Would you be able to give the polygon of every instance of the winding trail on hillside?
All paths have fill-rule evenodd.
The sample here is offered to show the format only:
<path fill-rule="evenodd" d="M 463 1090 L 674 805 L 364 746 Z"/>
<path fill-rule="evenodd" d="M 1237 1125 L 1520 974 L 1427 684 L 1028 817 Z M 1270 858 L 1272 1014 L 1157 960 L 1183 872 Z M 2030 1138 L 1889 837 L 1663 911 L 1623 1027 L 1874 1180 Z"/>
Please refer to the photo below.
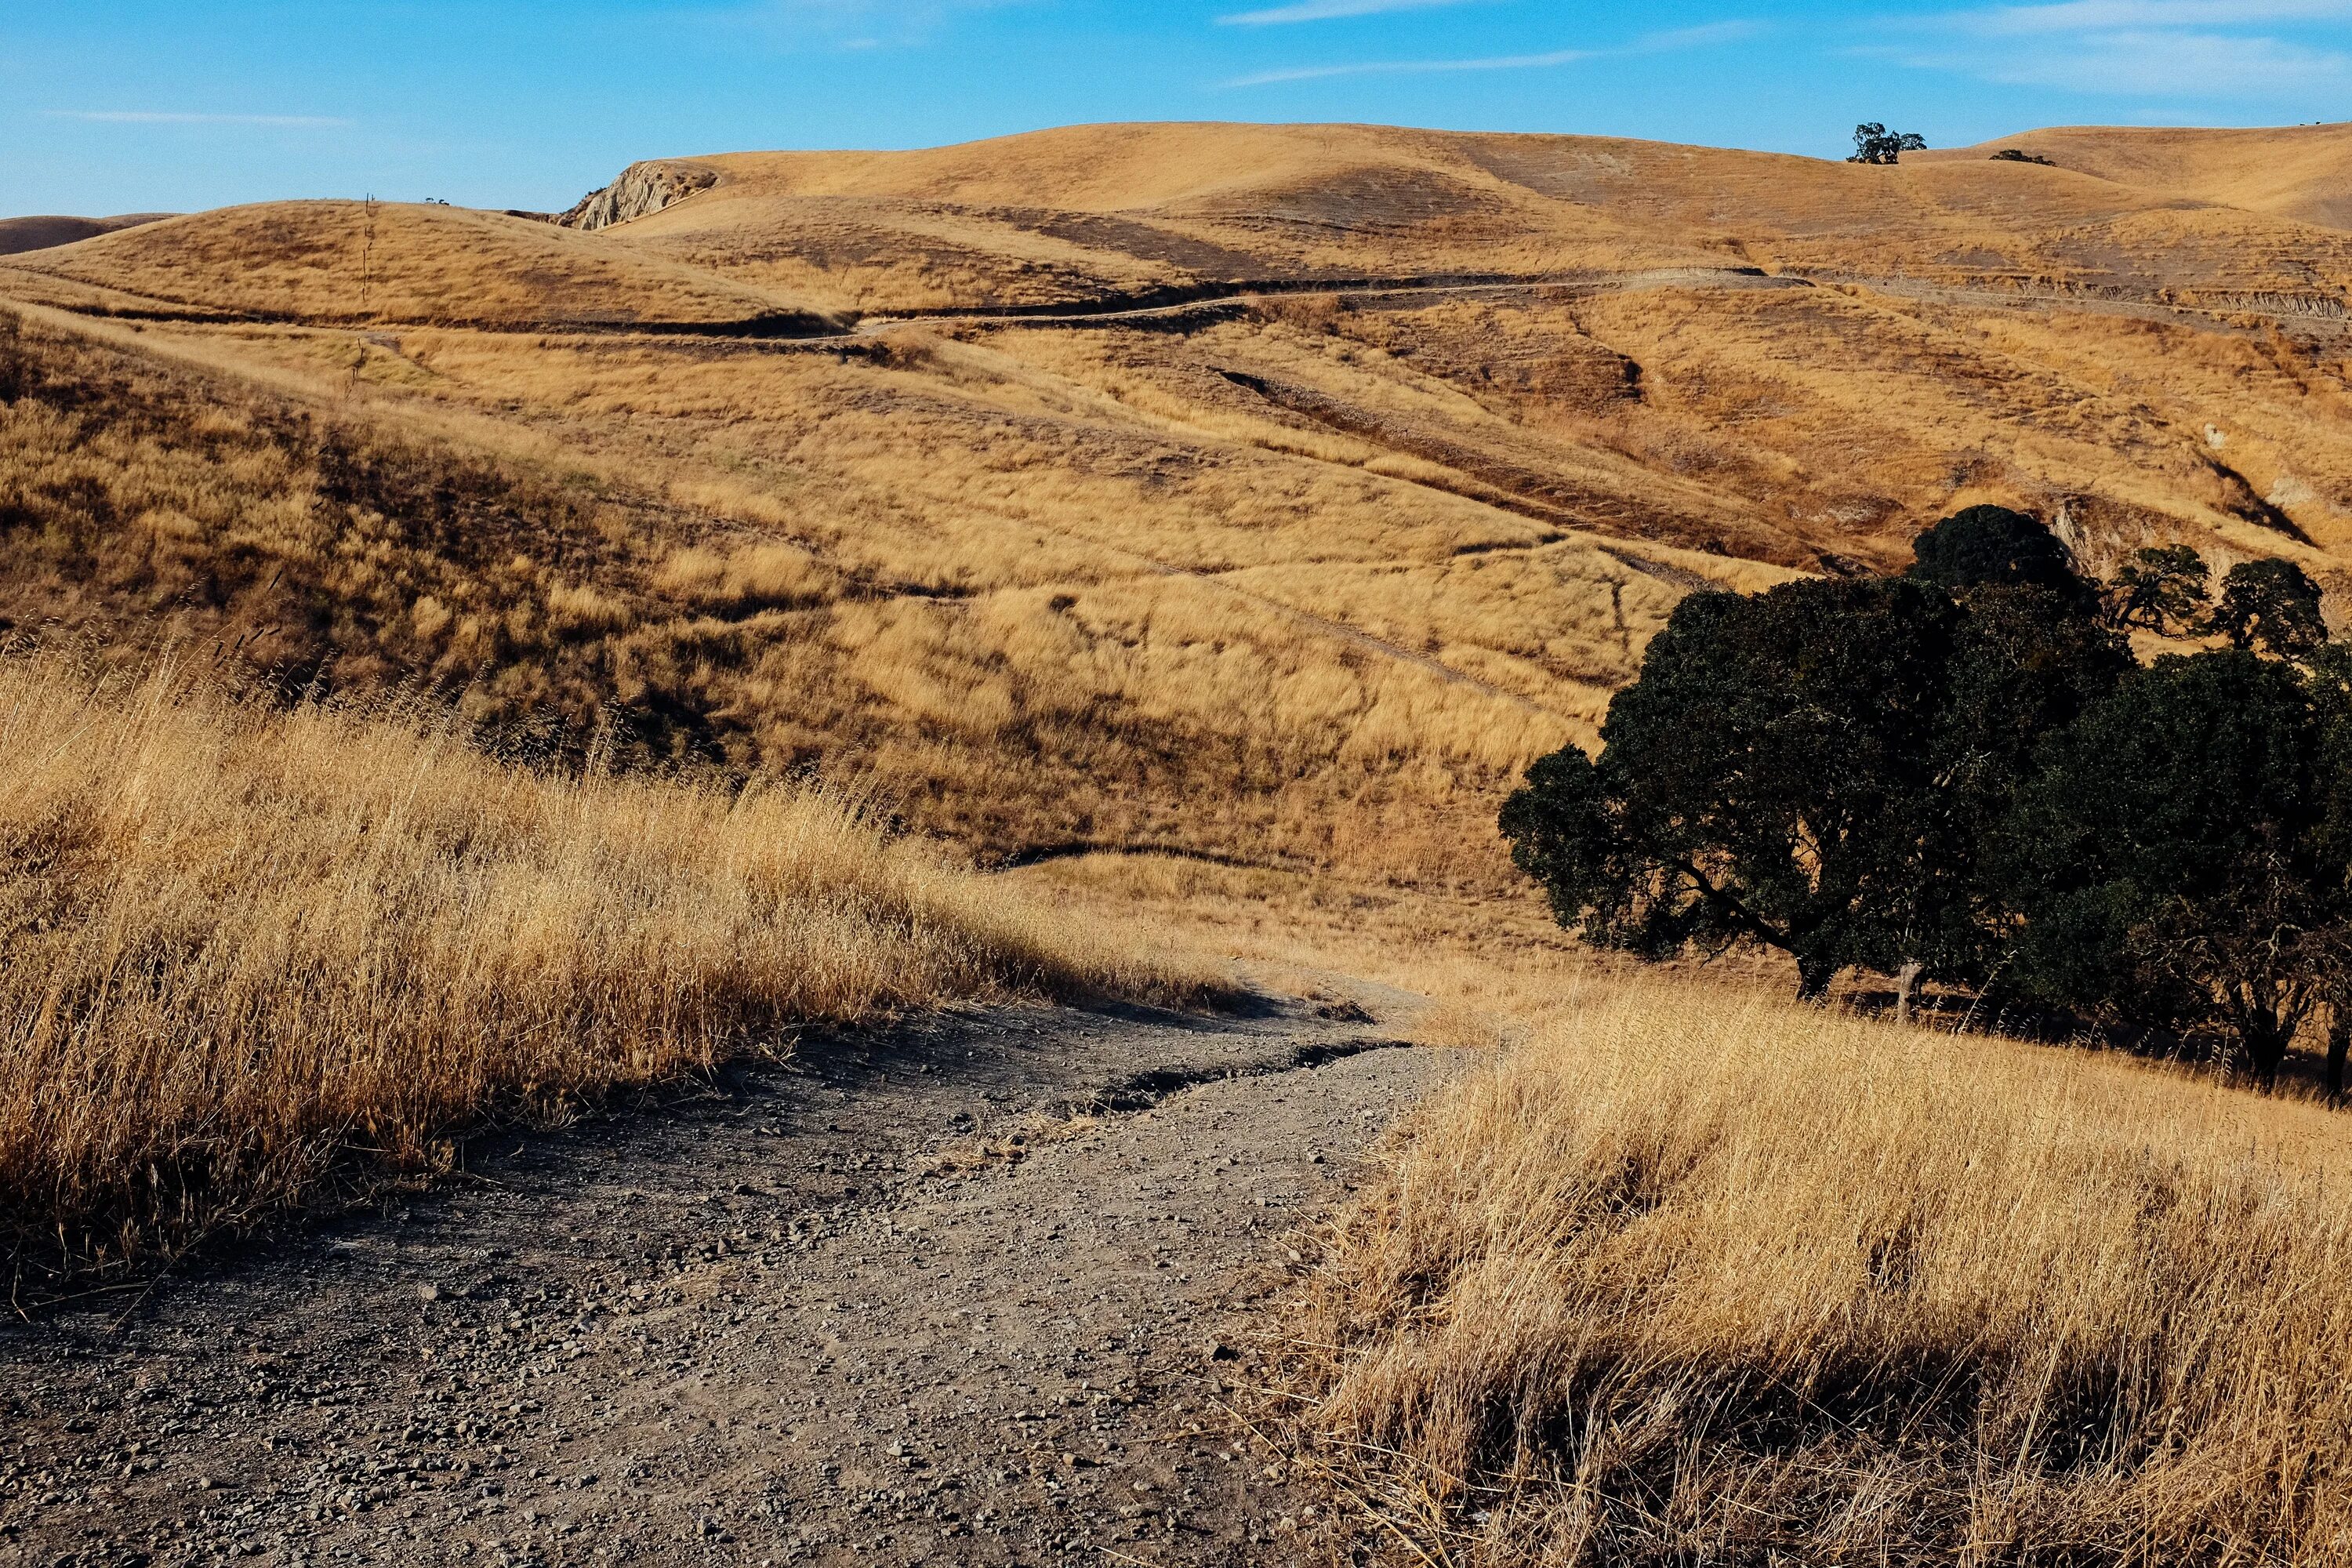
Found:
<path fill-rule="evenodd" d="M 1249 1426 L 1260 1341 L 1280 1330 L 1269 1300 L 1311 1250 L 1307 1230 L 1344 1196 L 1365 1149 L 1399 1111 L 1460 1066 L 1456 1053 L 1401 1046 L 1394 1029 L 1419 999 L 1357 982 L 1318 1005 L 1265 1000 L 1253 1016 L 1190 1016 L 1133 1008 L 993 1010 L 801 1050 L 788 1064 L 735 1072 L 660 1108 L 497 1142 L 462 1181 L 163 1284 L 128 1309 L 119 1297 L 0 1332 L 0 1563 L 939 1563 L 1269 1564 L 1314 1556 L 1328 1523 Z"/>
<path fill-rule="evenodd" d="M 92 319 L 226 326 L 299 326 L 334 331 L 387 330 L 405 327 L 502 334 L 581 336 L 777 352 L 835 353 L 871 348 L 887 333 L 910 327 L 1184 330 L 1252 310 L 1267 300 L 1331 298 L 1433 303 L 1445 300 L 1537 296 L 1566 300 L 1669 289 L 1740 291 L 1854 288 L 1884 295 L 1973 309 L 2056 309 L 2158 321 L 2191 317 L 2225 327 L 2232 316 L 2344 330 L 2352 310 L 2336 292 L 2219 291 L 2179 299 L 2154 286 L 2051 287 L 2003 279 L 1999 285 L 1840 269 L 1692 266 L 1535 275 L 1494 274 L 1218 280 L 1171 286 L 1140 297 L 1111 296 L 1031 304 L 844 309 L 833 324 L 812 312 L 707 321 L 439 317 L 409 321 L 327 317 L 215 307 L 110 288 L 106 302 L 16 301 Z M 0 260 L 0 281 L 15 268 Z"/>

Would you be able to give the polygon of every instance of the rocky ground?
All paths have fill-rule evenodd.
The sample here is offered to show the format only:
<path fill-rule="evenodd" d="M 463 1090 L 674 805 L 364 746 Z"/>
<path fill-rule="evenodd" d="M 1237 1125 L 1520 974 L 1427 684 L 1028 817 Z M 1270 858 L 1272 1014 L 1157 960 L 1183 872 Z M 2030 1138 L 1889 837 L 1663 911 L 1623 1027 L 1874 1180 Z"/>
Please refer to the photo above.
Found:
<path fill-rule="evenodd" d="M 1359 1005 L 1271 1004 L 1255 1018 L 1032 1009 L 930 1022 L 697 1087 L 667 1106 L 478 1150 L 467 1178 L 131 1297 L 105 1297 L 0 1334 L 0 1563 L 1270 1563 L 1328 1558 L 1340 1532 L 1249 1429 L 1262 1305 L 1297 1265 L 1300 1228 L 1343 1194 L 1360 1153 L 1399 1109 L 1451 1068 L 1450 1053 L 1402 1047 Z"/>

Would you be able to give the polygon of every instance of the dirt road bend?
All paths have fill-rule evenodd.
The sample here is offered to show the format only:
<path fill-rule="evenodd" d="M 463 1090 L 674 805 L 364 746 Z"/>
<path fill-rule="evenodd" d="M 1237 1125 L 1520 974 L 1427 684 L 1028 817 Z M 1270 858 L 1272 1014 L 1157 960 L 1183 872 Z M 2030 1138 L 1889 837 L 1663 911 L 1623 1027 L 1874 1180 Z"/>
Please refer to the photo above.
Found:
<path fill-rule="evenodd" d="M 478 1152 L 470 1178 L 161 1285 L 129 1310 L 121 1296 L 0 1332 L 0 1563 L 919 1564 L 1276 1563 L 1317 1558 L 1328 1522 L 1228 1414 L 1231 1392 L 1246 1386 L 1299 1228 L 1344 1195 L 1365 1147 L 1400 1109 L 1455 1068 L 1452 1053 L 1405 1047 L 1358 1005 L 1282 1003 L 1246 1018 L 1036 1008 L 936 1021 L 730 1077 L 667 1105 Z"/>

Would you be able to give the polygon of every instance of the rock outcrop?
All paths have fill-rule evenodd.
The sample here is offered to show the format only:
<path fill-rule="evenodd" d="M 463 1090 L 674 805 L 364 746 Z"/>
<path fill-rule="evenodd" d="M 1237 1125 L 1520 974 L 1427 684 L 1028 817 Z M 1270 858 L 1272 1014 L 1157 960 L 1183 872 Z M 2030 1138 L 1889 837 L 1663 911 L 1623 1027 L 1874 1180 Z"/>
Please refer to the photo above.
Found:
<path fill-rule="evenodd" d="M 554 221 L 564 226 L 593 231 L 648 215 L 717 184 L 719 175 L 712 169 L 690 163 L 657 160 L 634 163 L 612 184 L 591 194 Z"/>

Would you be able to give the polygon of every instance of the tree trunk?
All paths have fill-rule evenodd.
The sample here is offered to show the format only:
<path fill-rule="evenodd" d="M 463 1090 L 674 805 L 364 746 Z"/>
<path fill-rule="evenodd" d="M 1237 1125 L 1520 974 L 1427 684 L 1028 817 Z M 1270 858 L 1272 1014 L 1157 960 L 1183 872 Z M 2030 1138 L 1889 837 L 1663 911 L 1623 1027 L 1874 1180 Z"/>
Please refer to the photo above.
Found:
<path fill-rule="evenodd" d="M 1799 973 L 1799 1000 L 1817 1002 L 1823 998 L 1841 966 L 1833 961 L 1821 956 L 1799 954 L 1797 960 Z"/>
<path fill-rule="evenodd" d="M 2341 1103 L 2345 1098 L 2347 1048 L 2352 1047 L 2352 1001 L 2337 1001 L 2331 1005 L 2326 1052 L 2326 1084 L 2328 1100 L 2334 1103 Z"/>
<path fill-rule="evenodd" d="M 2242 1026 L 2241 1037 L 2250 1065 L 2260 1086 L 2266 1090 L 2274 1088 L 2288 1046 L 2287 1033 L 2275 1016 L 2265 1010 L 2255 1010 L 2246 1017 Z"/>
<path fill-rule="evenodd" d="M 1917 959 L 1906 959 L 1895 973 L 1896 995 L 1895 1020 L 1898 1026 L 1907 1026 L 1911 1023 L 1914 1002 L 1918 981 L 1924 966 Z"/>

